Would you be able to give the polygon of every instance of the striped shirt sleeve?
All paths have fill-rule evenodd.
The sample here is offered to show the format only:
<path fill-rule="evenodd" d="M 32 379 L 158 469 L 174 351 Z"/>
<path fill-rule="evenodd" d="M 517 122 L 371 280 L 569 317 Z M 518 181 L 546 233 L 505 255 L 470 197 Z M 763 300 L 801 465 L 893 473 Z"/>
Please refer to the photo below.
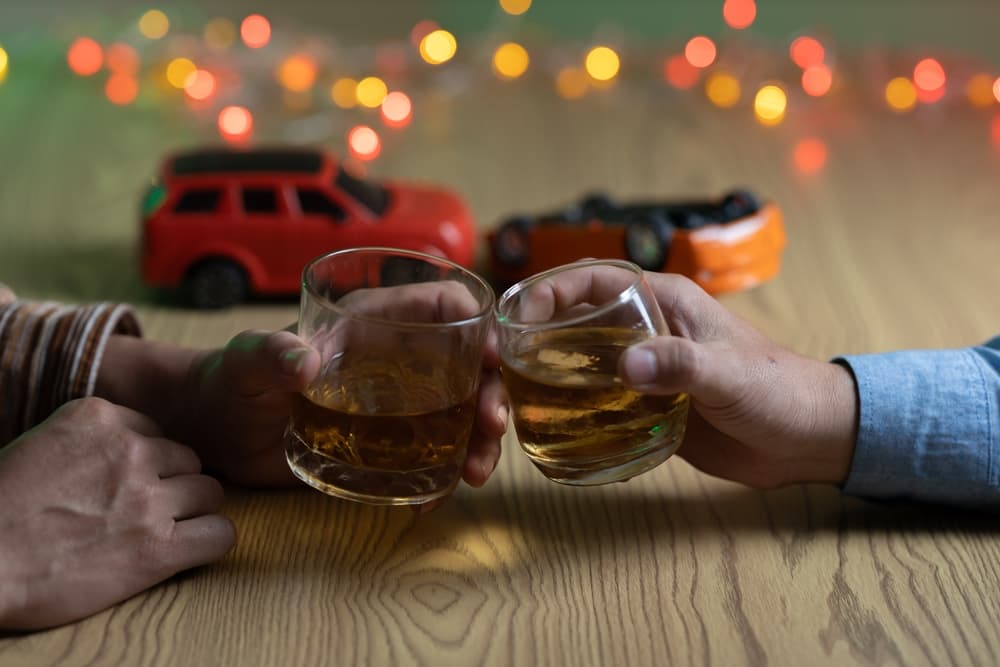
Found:
<path fill-rule="evenodd" d="M 106 342 L 112 334 L 141 336 L 141 329 L 133 308 L 124 304 L 100 303 L 81 306 L 73 306 L 51 302 L 18 300 L 10 290 L 0 284 L 0 446 L 42 421 L 63 403 L 92 394 Z"/>

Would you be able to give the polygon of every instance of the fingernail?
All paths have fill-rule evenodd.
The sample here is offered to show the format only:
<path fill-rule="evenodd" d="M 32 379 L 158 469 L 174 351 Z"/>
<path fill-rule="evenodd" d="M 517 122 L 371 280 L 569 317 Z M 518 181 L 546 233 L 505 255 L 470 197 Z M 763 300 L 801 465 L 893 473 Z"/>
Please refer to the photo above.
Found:
<path fill-rule="evenodd" d="M 309 353 L 308 348 L 297 348 L 288 350 L 281 354 L 280 361 L 282 372 L 288 375 L 295 375 L 302 371 L 306 357 Z"/>
<path fill-rule="evenodd" d="M 630 385 L 647 385 L 655 383 L 658 373 L 658 364 L 656 355 L 650 350 L 640 347 L 629 348 L 624 354 L 623 372 Z"/>
<path fill-rule="evenodd" d="M 507 406 L 501 405 L 497 411 L 497 417 L 499 422 L 502 429 L 506 430 L 508 423 L 509 411 Z"/>

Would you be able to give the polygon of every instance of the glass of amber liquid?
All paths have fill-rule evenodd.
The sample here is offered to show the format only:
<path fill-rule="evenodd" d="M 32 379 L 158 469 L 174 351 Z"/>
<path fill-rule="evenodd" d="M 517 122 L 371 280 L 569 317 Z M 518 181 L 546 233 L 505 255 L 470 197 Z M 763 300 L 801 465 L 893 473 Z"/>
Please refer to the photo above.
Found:
<path fill-rule="evenodd" d="M 321 352 L 322 365 L 316 380 L 296 398 L 285 436 L 285 455 L 292 472 L 307 484 L 333 496 L 378 505 L 418 505 L 451 493 L 460 479 L 476 410 L 476 399 L 485 342 L 493 322 L 494 292 L 482 278 L 451 261 L 420 253 L 387 248 L 356 248 L 327 254 L 312 261 L 303 271 L 298 334 Z"/>
<path fill-rule="evenodd" d="M 512 409 L 513 424 L 522 449 L 545 476 L 554 481 L 571 485 L 596 485 L 630 479 L 661 464 L 677 450 L 684 438 L 689 402 L 687 394 L 668 396 L 643 395 L 624 387 L 617 374 L 618 360 L 628 346 L 648 338 L 671 333 L 639 266 L 618 260 L 589 260 L 561 266 L 527 278 L 508 289 L 499 300 L 497 313 L 502 375 Z"/>

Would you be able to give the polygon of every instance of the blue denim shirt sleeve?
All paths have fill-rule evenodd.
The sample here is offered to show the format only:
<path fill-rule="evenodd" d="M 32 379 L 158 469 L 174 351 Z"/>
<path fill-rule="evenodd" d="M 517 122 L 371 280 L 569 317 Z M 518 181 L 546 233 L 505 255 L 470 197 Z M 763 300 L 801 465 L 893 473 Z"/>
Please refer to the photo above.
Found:
<path fill-rule="evenodd" d="M 850 367 L 857 384 L 860 411 L 857 440 L 849 477 L 842 490 L 847 494 L 884 499 L 908 499 L 1000 511 L 1000 336 L 981 346 L 954 350 L 919 350 L 841 357 L 835 360 Z"/>

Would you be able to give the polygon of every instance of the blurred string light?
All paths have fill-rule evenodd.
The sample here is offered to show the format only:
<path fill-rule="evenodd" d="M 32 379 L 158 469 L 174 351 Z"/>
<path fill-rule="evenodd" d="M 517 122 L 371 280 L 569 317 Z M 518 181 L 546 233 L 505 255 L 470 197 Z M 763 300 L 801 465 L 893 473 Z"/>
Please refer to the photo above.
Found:
<path fill-rule="evenodd" d="M 336 80 L 331 89 L 330 93 L 331 99 L 335 105 L 341 108 L 348 109 L 355 107 L 358 103 L 357 92 L 358 82 L 354 79 L 346 77 Z"/>
<path fill-rule="evenodd" d="M 686 55 L 676 54 L 665 60 L 663 75 L 668 84 L 675 88 L 683 90 L 693 88 L 698 82 L 701 75 L 699 68 L 692 64 Z"/>
<path fill-rule="evenodd" d="M 969 101 L 974 107 L 983 108 L 989 107 L 996 103 L 993 91 L 994 80 L 991 75 L 984 73 L 977 73 L 967 81 L 965 89 L 966 96 Z"/>
<path fill-rule="evenodd" d="M 90 76 L 97 73 L 101 69 L 104 57 L 102 48 L 95 40 L 85 37 L 80 37 L 73 41 L 67 52 L 67 62 L 71 70 L 79 76 Z"/>
<path fill-rule="evenodd" d="M 605 46 L 598 46 L 591 49 L 585 56 L 584 66 L 587 73 L 594 80 L 600 82 L 607 82 L 612 80 L 618 75 L 620 68 L 620 60 L 618 55 L 612 48 Z"/>
<path fill-rule="evenodd" d="M 379 154 L 381 150 L 381 141 L 376 131 L 370 127 L 365 125 L 359 125 L 354 127 L 349 131 L 347 136 L 348 148 L 352 156 L 360 160 L 370 161 L 376 158 Z"/>
<path fill-rule="evenodd" d="M 357 84 L 356 91 L 356 100 L 363 106 L 370 108 L 378 108 L 384 101 L 388 93 L 388 89 L 386 83 L 379 77 L 371 76 L 363 79 Z"/>
<path fill-rule="evenodd" d="M 9 57 L 6 51 L 0 45 L 0 84 L 6 79 L 8 73 L 9 65 Z"/>
<path fill-rule="evenodd" d="M 271 29 L 270 22 L 263 16 L 259 14 L 252 14 L 243 19 L 240 26 L 240 34 L 243 41 L 247 47 L 255 49 L 264 47 L 269 43 L 271 36 Z"/>
<path fill-rule="evenodd" d="M 750 27 L 753 23 L 756 17 L 757 8 L 754 0 L 725 0 L 723 7 L 723 17 L 727 25 L 734 29 L 741 30 Z"/>
<path fill-rule="evenodd" d="M 184 85 L 184 91 L 189 98 L 196 101 L 202 101 L 206 100 L 214 94 L 217 86 L 216 79 L 212 73 L 205 70 L 197 69 L 186 78 Z"/>
<path fill-rule="evenodd" d="M 825 59 L 825 49 L 819 41 L 812 37 L 806 36 L 800 36 L 791 43 L 789 50 L 790 57 L 795 64 L 804 70 L 824 63 Z"/>
<path fill-rule="evenodd" d="M 582 68 L 576 67 L 564 67 L 557 74 L 555 82 L 555 87 L 558 95 L 563 98 L 569 100 L 578 99 L 584 96 L 588 91 L 590 84 L 589 76 Z"/>
<path fill-rule="evenodd" d="M 234 142 L 244 141 L 250 137 L 253 127 L 253 117 L 249 110 L 241 106 L 226 106 L 218 113 L 217 123 L 220 134 L 224 139 Z"/>
<path fill-rule="evenodd" d="M 911 81 L 905 77 L 896 77 L 888 82 L 886 86 L 884 95 L 887 103 L 892 110 L 899 112 L 905 112 L 914 108 L 917 102 L 917 92 L 915 87 Z"/>
<path fill-rule="evenodd" d="M 116 74 L 136 75 L 140 67 L 140 60 L 138 52 L 130 45 L 122 43 L 113 43 L 106 48 L 105 57 L 105 64 L 110 71 Z"/>
<path fill-rule="evenodd" d="M 409 124 L 412 118 L 412 103 L 409 97 L 404 93 L 400 91 L 394 91 L 387 94 L 381 105 L 381 115 L 384 123 L 390 127 L 397 128 L 402 128 Z"/>
<path fill-rule="evenodd" d="M 166 77 L 169 84 L 178 89 L 183 89 L 189 77 L 198 69 L 192 60 L 182 57 L 171 59 L 166 68 Z"/>
<path fill-rule="evenodd" d="M 224 51 L 231 47 L 235 41 L 237 31 L 235 26 L 229 19 L 222 17 L 211 19 L 205 26 L 203 32 L 203 38 L 207 46 L 217 51 Z"/>
<path fill-rule="evenodd" d="M 523 75 L 529 66 L 530 58 L 526 49 L 518 43 L 508 42 L 497 48 L 493 57 L 493 67 L 495 72 L 504 79 L 515 79 Z"/>
<path fill-rule="evenodd" d="M 831 89 L 833 80 L 831 71 L 826 65 L 820 64 L 810 66 L 803 71 L 801 78 L 801 84 L 804 91 L 809 95 L 815 97 L 820 97 L 828 93 Z"/>
<path fill-rule="evenodd" d="M 314 85 L 317 75 L 317 63 L 307 55 L 296 54 L 288 57 L 283 60 L 278 68 L 277 77 L 282 86 L 293 92 L 304 92 L 310 89 Z"/>
<path fill-rule="evenodd" d="M 130 104 L 137 97 L 138 91 L 138 83 L 134 77 L 126 73 L 114 73 L 107 79 L 104 89 L 107 99 L 114 104 L 121 106 Z"/>
<path fill-rule="evenodd" d="M 162 10 L 152 9 L 144 13 L 139 20 L 139 31 L 145 37 L 152 40 L 160 39 L 166 35 L 169 30 L 170 24 L 168 17 Z"/>
<path fill-rule="evenodd" d="M 437 29 L 432 31 L 422 38 L 419 45 L 419 52 L 422 58 L 428 63 L 434 65 L 440 65 L 452 59 L 457 51 L 457 41 L 453 34 L 443 29 Z"/>
<path fill-rule="evenodd" d="M 715 43 L 709 38 L 705 36 L 695 36 L 687 42 L 684 53 L 686 60 L 693 66 L 697 68 L 706 68 L 712 64 L 716 59 L 717 51 Z"/>
<path fill-rule="evenodd" d="M 532 4 L 532 0 L 499 0 L 500 7 L 507 13 L 511 15 L 519 15 L 523 14 L 529 10 Z"/>
<path fill-rule="evenodd" d="M 816 173 L 822 170 L 826 164 L 828 157 L 828 150 L 826 144 L 820 139 L 813 137 L 800 139 L 795 145 L 792 152 L 792 161 L 794 166 L 800 173 L 808 175 Z"/>
<path fill-rule="evenodd" d="M 726 72 L 719 72 L 712 73 L 705 82 L 705 93 L 708 99 L 715 105 L 721 108 L 729 108 L 734 106 L 739 102 L 741 95 L 741 87 L 739 81 L 732 75 Z"/>
<path fill-rule="evenodd" d="M 754 97 L 754 112 L 759 122 L 764 125 L 777 125 L 783 120 L 787 109 L 787 96 L 785 92 L 779 85 L 769 84 L 760 88 Z"/>

